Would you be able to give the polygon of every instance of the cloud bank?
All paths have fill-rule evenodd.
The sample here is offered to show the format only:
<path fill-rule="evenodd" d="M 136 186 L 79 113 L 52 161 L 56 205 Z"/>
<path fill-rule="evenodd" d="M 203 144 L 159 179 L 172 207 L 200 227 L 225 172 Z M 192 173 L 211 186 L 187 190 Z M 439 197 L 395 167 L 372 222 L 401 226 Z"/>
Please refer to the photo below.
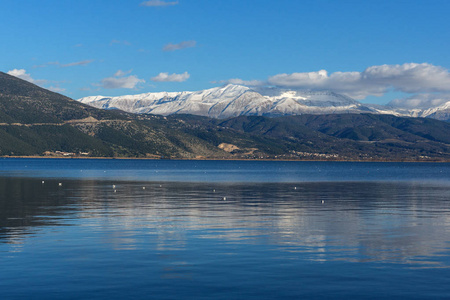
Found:
<path fill-rule="evenodd" d="M 168 51 L 173 51 L 178 50 L 195 47 L 196 46 L 196 42 L 195 40 L 192 40 L 188 41 L 183 41 L 177 44 L 174 44 L 170 43 L 166 45 L 163 47 L 163 51 L 167 52 Z"/>
<path fill-rule="evenodd" d="M 414 108 L 421 109 L 425 109 L 438 106 L 450 101 L 450 93 L 445 93 L 431 94 L 428 93 L 424 94 L 417 94 L 406 98 L 400 99 L 394 99 L 387 105 L 397 108 L 416 109 Z"/>
<path fill-rule="evenodd" d="M 130 73 L 130 71 L 126 72 L 124 72 L 120 70 L 118 70 L 112 77 L 108 77 L 101 80 L 100 86 L 103 88 L 108 89 L 120 89 L 118 88 L 135 89 L 139 83 L 145 83 L 145 79 L 139 79 L 136 75 L 124 76 Z"/>
<path fill-rule="evenodd" d="M 227 80 L 226 83 L 240 84 L 252 86 L 276 86 L 282 88 L 297 89 L 320 90 L 329 90 L 346 95 L 359 100 L 364 99 L 369 96 L 382 96 L 386 93 L 393 90 L 416 95 L 403 99 L 396 99 L 389 104 L 393 105 L 411 108 L 427 107 L 429 105 L 438 105 L 450 100 L 450 75 L 449 70 L 442 67 L 426 63 L 404 63 L 406 64 L 388 65 L 380 65 L 368 67 L 362 72 L 355 71 L 351 72 L 336 72 L 329 74 L 326 70 L 322 70 L 314 72 L 308 72 L 284 74 L 279 74 L 269 77 L 266 81 L 256 80 L 246 81 L 238 78 Z"/>
<path fill-rule="evenodd" d="M 162 72 L 164 73 L 160 73 L 156 76 L 151 78 L 152 81 L 159 82 L 183 82 L 187 80 L 190 76 L 191 75 L 187 72 L 185 72 L 181 74 L 175 74 L 177 73 L 170 74 L 167 72 Z"/>
<path fill-rule="evenodd" d="M 155 7 L 171 6 L 179 4 L 178 3 L 178 1 L 169 1 L 155 0 L 151 0 L 149 1 L 145 1 L 140 4 L 140 6 Z"/>
<path fill-rule="evenodd" d="M 425 63 L 420 64 L 416 63 L 408 63 L 401 65 L 390 65 L 372 66 L 366 69 L 362 72 L 336 72 L 329 75 L 324 69 L 317 72 L 284 74 L 279 74 L 268 78 L 268 83 L 276 86 L 303 89 L 327 89 L 342 93 L 357 99 L 363 99 L 368 96 L 381 96 L 391 89 L 407 93 L 419 93 L 450 92 L 450 75 L 448 70 L 441 67 Z"/>

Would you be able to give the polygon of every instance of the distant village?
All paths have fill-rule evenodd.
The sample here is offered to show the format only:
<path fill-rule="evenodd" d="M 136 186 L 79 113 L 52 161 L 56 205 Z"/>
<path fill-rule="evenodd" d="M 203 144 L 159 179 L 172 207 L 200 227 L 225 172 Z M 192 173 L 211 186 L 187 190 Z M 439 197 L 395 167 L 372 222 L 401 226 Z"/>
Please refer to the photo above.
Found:
<path fill-rule="evenodd" d="M 44 154 L 44 156 L 55 157 L 72 157 L 89 156 L 90 154 L 90 152 L 81 152 L 75 153 L 71 152 L 55 151 L 46 151 L 42 154 Z"/>

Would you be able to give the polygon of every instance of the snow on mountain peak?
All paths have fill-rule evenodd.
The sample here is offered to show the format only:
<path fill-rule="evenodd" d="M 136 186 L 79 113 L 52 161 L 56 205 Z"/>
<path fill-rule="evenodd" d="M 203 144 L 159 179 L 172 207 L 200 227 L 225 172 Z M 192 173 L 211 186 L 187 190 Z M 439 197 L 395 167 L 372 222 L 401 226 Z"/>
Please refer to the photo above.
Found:
<path fill-rule="evenodd" d="M 102 109 L 118 109 L 133 113 L 146 113 L 163 115 L 178 114 L 191 114 L 219 118 L 225 118 L 243 115 L 264 115 L 268 116 L 310 114 L 351 113 L 357 113 L 366 112 L 416 116 L 438 116 L 445 119 L 450 113 L 450 102 L 440 106 L 434 110 L 419 110 L 413 112 L 405 109 L 401 110 L 393 107 L 364 105 L 349 97 L 329 91 L 294 90 L 282 89 L 274 87 L 256 87 L 250 88 L 246 86 L 234 84 L 228 84 L 223 86 L 197 91 L 169 92 L 146 93 L 135 95 L 129 95 L 113 97 L 95 96 L 84 97 L 77 101 Z M 445 111 L 446 113 L 439 115 L 439 111 Z"/>

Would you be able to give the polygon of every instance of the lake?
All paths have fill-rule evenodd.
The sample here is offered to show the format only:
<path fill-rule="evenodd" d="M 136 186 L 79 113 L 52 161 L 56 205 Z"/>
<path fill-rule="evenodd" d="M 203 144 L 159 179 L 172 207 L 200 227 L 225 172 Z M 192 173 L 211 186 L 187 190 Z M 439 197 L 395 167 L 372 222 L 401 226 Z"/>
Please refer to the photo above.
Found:
<path fill-rule="evenodd" d="M 0 158 L 0 299 L 298 299 L 302 298 L 331 299 L 366 298 L 450 299 L 450 163 L 396 163 L 225 161 L 122 160 L 70 159 L 34 159 Z"/>

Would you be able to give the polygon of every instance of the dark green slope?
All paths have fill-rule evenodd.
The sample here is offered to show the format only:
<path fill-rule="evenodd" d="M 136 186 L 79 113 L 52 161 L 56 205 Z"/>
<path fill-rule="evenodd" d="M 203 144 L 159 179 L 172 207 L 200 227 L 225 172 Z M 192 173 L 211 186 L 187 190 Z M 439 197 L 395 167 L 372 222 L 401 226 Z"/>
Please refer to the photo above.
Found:
<path fill-rule="evenodd" d="M 83 104 L 62 95 L 50 91 L 28 82 L 2 72 L 0 72 L 0 123 L 56 123 L 69 120 L 79 119 L 83 119 L 91 116 L 97 119 L 125 119 L 127 115 L 119 111 L 108 111 L 96 109 Z"/>
<path fill-rule="evenodd" d="M 42 126 L 32 126 L 28 127 L 22 126 L 0 126 L 0 155 L 13 155 L 18 156 L 41 155 L 46 151 L 54 151 L 73 152 L 77 153 L 82 152 L 91 152 L 91 156 L 100 156 L 98 157 L 111 156 L 114 154 L 111 148 L 102 141 L 86 134 L 69 125 L 57 126 L 46 125 Z"/>
<path fill-rule="evenodd" d="M 369 157 L 377 159 L 403 159 L 401 157 L 418 158 L 422 156 L 443 157 L 449 157 L 450 131 L 450 124 L 437 120 L 418 118 L 404 118 L 387 115 L 359 114 L 334 115 L 312 115 L 288 116 L 275 118 L 259 117 L 248 117 L 244 116 L 223 121 L 213 121 L 219 126 L 255 135 L 275 138 L 282 141 L 291 141 L 295 144 L 294 149 L 305 148 L 309 146 L 317 151 L 330 154 L 337 153 L 355 159 Z"/>
<path fill-rule="evenodd" d="M 0 155 L 41 155 L 46 151 L 54 152 L 58 151 L 79 153 L 80 152 L 89 152 L 91 156 L 124 156 L 143 157 L 148 155 L 186 157 L 195 157 L 197 153 L 212 156 L 216 154 L 229 155 L 205 141 L 196 141 L 191 143 L 183 136 L 172 131 L 163 129 L 160 124 L 165 123 L 163 117 L 147 116 L 151 122 L 139 120 L 137 116 L 120 111 L 112 111 L 102 110 L 85 105 L 62 95 L 46 90 L 28 82 L 4 73 L 0 72 Z M 88 117 L 94 118 L 86 121 Z"/>
<path fill-rule="evenodd" d="M 396 117 L 391 115 L 357 114 L 333 114 L 329 115 L 311 115 L 289 116 L 275 118 L 261 117 L 239 117 L 217 122 L 218 126 L 223 126 L 237 130 L 256 134 L 281 138 L 285 138 L 312 139 L 319 138 L 327 142 L 336 142 L 334 138 L 358 141 L 377 142 L 389 140 L 396 140 L 400 142 L 407 142 L 411 143 L 423 141 L 433 141 L 446 144 L 450 144 L 450 123 L 440 121 L 431 119 L 419 118 Z"/>

